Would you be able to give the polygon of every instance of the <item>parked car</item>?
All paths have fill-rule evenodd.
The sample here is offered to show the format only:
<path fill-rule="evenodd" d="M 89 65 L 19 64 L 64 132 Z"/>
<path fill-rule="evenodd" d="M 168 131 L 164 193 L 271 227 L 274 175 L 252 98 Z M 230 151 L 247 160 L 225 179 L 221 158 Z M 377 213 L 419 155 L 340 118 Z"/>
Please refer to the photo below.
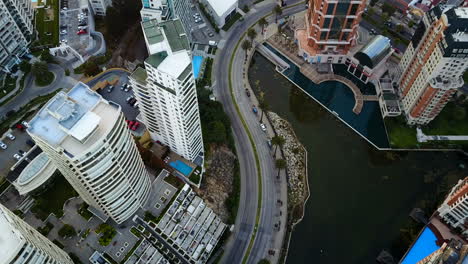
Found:
<path fill-rule="evenodd" d="M 6 133 L 6 137 L 11 140 L 15 140 L 16 137 L 10 133 L 8 133 L 7 135 Z"/>
<path fill-rule="evenodd" d="M 139 104 L 137 101 L 133 106 L 134 108 L 138 108 Z"/>
<path fill-rule="evenodd" d="M 121 91 L 122 89 L 122 91 L 126 88 L 126 84 L 122 84 L 120 88 Z"/>
<path fill-rule="evenodd" d="M 130 91 L 132 87 L 128 84 L 127 84 L 126 88 L 123 90 L 126 92 Z"/>
<path fill-rule="evenodd" d="M 132 98 L 134 99 L 130 100 L 129 104 L 132 106 L 137 102 L 136 98 Z"/>
<path fill-rule="evenodd" d="M 4 143 L 0 141 L 0 148 L 5 149 L 7 149 L 7 145 Z"/>
<path fill-rule="evenodd" d="M 135 121 L 126 120 L 128 121 L 126 121 L 129 128 L 131 128 L 133 126 L 134 122 Z"/>
<path fill-rule="evenodd" d="M 110 85 L 107 90 L 109 94 L 110 93 L 113 91 L 114 87 L 113 85 Z"/>
<path fill-rule="evenodd" d="M 67 30 L 63 30 L 62 29 L 61 34 L 67 34 Z"/>
<path fill-rule="evenodd" d="M 22 156 L 25 156 L 26 152 L 22 151 L 24 150 L 19 150 L 19 154 Z"/>
<path fill-rule="evenodd" d="M 265 124 L 261 123 L 260 122 L 260 126 L 263 132 L 264 131 L 265 132 L 266 131 L 266 127 Z"/>
<path fill-rule="evenodd" d="M 131 128 L 132 131 L 136 131 L 140 124 L 139 122 L 135 121 L 132 127 Z"/>
<path fill-rule="evenodd" d="M 29 139 L 26 141 L 26 144 L 30 146 L 31 147 L 33 147 L 35 144 L 35 142 Z"/>
<path fill-rule="evenodd" d="M 18 154 L 14 154 L 13 156 L 16 160 L 20 161 L 18 160 L 21 160 L 22 157 Z"/>
<path fill-rule="evenodd" d="M 78 31 L 77 34 L 78 35 L 82 35 L 87 33 L 86 30 L 82 29 Z"/>
<path fill-rule="evenodd" d="M 126 102 L 129 103 L 131 99 L 132 100 L 134 97 L 133 96 L 129 96 L 128 98 L 127 96 Z"/>
<path fill-rule="evenodd" d="M 26 121 L 22 121 L 21 124 L 22 125 L 26 128 L 30 127 L 29 126 L 29 125 Z"/>
<path fill-rule="evenodd" d="M 215 36 L 214 35 L 212 32 L 208 32 L 208 36 L 211 37 Z"/>

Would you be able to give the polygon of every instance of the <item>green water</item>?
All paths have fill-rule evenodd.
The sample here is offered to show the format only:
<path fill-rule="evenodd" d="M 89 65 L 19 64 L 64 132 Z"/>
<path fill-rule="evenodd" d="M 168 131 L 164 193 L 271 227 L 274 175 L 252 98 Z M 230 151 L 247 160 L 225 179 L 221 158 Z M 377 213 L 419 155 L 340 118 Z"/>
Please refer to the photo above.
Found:
<path fill-rule="evenodd" d="M 297 135 L 308 151 L 308 174 L 311 195 L 307 203 L 305 217 L 293 232 L 287 263 L 375 263 L 375 258 L 382 249 L 388 249 L 398 256 L 403 253 L 398 241 L 401 228 L 409 221 L 408 215 L 413 207 L 434 208 L 437 200 L 442 198 L 444 194 L 441 190 L 445 190 L 458 179 L 466 175 L 468 171 L 459 167 L 465 163 L 460 154 L 436 152 L 378 152 L 365 141 L 274 70 L 274 66 L 262 57 L 256 54 L 254 64 L 250 69 L 249 76 L 252 86 L 257 80 L 271 109 L 291 123 Z M 336 85 L 329 82 L 330 87 Z"/>

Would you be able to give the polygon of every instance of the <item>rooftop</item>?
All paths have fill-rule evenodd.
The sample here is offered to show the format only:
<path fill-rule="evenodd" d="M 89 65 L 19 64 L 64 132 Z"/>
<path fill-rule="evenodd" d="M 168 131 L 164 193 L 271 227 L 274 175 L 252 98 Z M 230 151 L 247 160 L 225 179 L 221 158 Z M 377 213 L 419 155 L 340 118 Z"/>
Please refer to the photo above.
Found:
<path fill-rule="evenodd" d="M 228 11 L 231 6 L 237 3 L 237 0 L 222 0 L 224 1 L 216 0 L 206 0 L 218 16 L 221 16 Z"/>
<path fill-rule="evenodd" d="M 74 157 L 82 154 L 102 137 L 108 133 L 116 121 L 119 114 L 119 106 L 112 104 L 105 100 L 98 94 L 82 83 L 79 83 L 67 93 L 60 92 L 51 99 L 30 122 L 30 126 L 27 130 L 29 134 L 39 138 L 54 148 L 62 148 L 68 156 Z"/>
<path fill-rule="evenodd" d="M 130 77 L 135 80 L 143 84 L 146 84 L 147 74 L 146 70 L 144 68 L 138 67 L 131 75 Z"/>
<path fill-rule="evenodd" d="M 0 205 L 0 256 L 2 256 L 2 260 L 6 260 L 7 264 L 9 259 L 9 258 L 13 258 L 17 252 L 22 248 L 23 242 L 17 234 L 15 234 L 9 218 L 3 210 L 9 210 Z"/>

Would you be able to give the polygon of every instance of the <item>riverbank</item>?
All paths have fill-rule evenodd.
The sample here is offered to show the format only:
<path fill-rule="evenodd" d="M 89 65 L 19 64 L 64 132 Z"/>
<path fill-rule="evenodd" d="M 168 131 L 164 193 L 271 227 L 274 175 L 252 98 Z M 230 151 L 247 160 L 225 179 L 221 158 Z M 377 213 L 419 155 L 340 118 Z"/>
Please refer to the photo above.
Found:
<path fill-rule="evenodd" d="M 274 130 L 276 135 L 281 137 L 285 140 L 283 145 L 281 148 L 281 154 L 284 158 L 286 162 L 286 172 L 288 187 L 288 196 L 287 206 L 288 213 L 286 228 L 286 240 L 282 247 L 280 260 L 279 263 L 284 263 L 287 257 L 289 245 L 292 233 L 296 224 L 298 224 L 303 219 L 305 211 L 305 205 L 310 195 L 307 170 L 307 152 L 305 148 L 300 142 L 293 129 L 290 123 L 273 112 L 267 112 L 267 116 Z"/>

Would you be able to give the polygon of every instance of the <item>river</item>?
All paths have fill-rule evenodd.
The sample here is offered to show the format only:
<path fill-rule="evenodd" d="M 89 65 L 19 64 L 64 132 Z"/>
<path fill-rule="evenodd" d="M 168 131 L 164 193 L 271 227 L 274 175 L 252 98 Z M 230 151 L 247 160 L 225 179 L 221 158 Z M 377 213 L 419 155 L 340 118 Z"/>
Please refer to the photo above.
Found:
<path fill-rule="evenodd" d="M 287 263 L 336 263 L 375 263 L 375 259 L 382 249 L 391 249 L 399 237 L 400 229 L 410 220 L 408 215 L 415 206 L 426 208 L 435 206 L 434 198 L 444 187 L 449 186 L 467 174 L 468 170 L 462 168 L 465 163 L 460 154 L 452 152 L 389 152 L 377 151 L 363 139 L 276 71 L 271 63 L 257 53 L 249 72 L 249 76 L 252 86 L 257 86 L 262 90 L 271 110 L 287 120 L 291 123 L 297 135 L 308 151 L 308 176 L 311 195 L 306 206 L 305 216 L 302 222 L 296 226 L 292 236 Z M 322 84 L 332 89 L 348 89 L 339 83 L 329 82 Z"/>

